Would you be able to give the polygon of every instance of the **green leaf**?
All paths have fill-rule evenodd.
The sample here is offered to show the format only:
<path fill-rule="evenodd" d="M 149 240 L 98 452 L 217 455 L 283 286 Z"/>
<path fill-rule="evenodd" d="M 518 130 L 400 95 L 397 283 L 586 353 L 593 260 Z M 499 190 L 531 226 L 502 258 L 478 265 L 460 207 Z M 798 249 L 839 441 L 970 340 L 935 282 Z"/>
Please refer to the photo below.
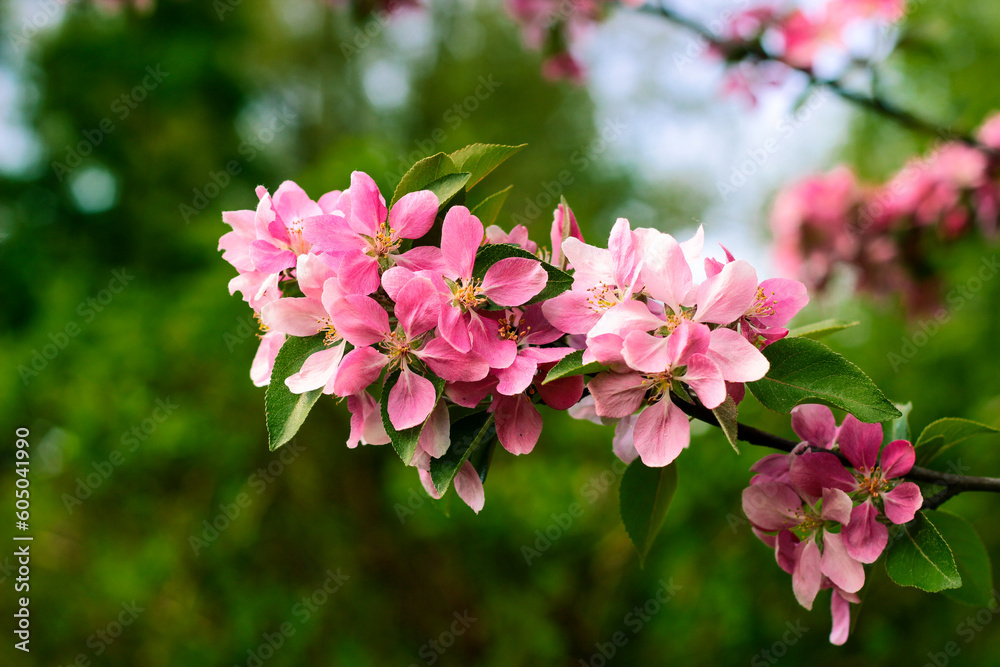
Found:
<path fill-rule="evenodd" d="M 584 351 L 579 350 L 569 354 L 559 361 L 549 371 L 542 383 L 546 384 L 552 381 L 562 378 L 586 374 L 597 373 L 608 370 L 608 367 L 596 362 L 592 362 L 588 364 L 584 364 L 582 360 Z"/>
<path fill-rule="evenodd" d="M 397 370 L 387 376 L 383 385 L 382 398 L 380 402 L 381 415 L 384 427 L 395 450 L 405 464 L 409 465 L 412 461 L 424 424 L 419 425 L 399 431 L 394 428 L 389 418 L 387 409 L 389 393 L 399 379 L 400 371 Z M 445 384 L 444 380 L 429 373 L 427 377 L 433 384 L 436 392 L 436 401 L 440 399 Z"/>
<path fill-rule="evenodd" d="M 451 443 L 447 452 L 440 458 L 431 460 L 430 471 L 437 492 L 443 494 L 463 464 L 478 447 L 487 445 L 495 436 L 494 415 L 484 411 L 462 418 L 451 425 Z"/>
<path fill-rule="evenodd" d="M 788 413 L 797 405 L 804 403 L 821 403 L 846 410 L 865 423 L 877 423 L 899 418 L 901 414 L 870 379 L 855 365 L 823 344 L 805 337 L 780 339 L 763 350 L 770 363 L 770 368 L 765 378 L 745 385 L 764 406 L 781 413 Z"/>
<path fill-rule="evenodd" d="M 953 553 L 962 582 L 961 588 L 944 590 L 944 594 L 955 601 L 974 606 L 986 606 L 993 598 L 993 588 L 990 558 L 985 546 L 972 525 L 963 518 L 945 510 L 924 511 L 932 520 Z"/>
<path fill-rule="evenodd" d="M 740 453 L 737 436 L 738 426 L 737 420 L 738 410 L 736 405 L 732 397 L 727 395 L 726 400 L 712 411 L 718 421 L 722 430 L 730 444 L 737 454 Z"/>
<path fill-rule="evenodd" d="M 662 527 L 668 509 L 677 487 L 677 471 L 674 463 L 661 468 L 649 468 L 638 459 L 630 464 L 623 475 L 619 492 L 621 516 L 627 532 L 640 557 L 640 564 L 644 562 L 652 544 Z"/>
<path fill-rule="evenodd" d="M 919 461 L 923 463 L 928 462 L 945 451 L 969 438 L 979 435 L 1000 433 L 1000 430 L 990 426 L 969 420 L 957 418 L 944 418 L 933 422 L 926 427 L 920 435 L 915 446 Z M 941 438 L 940 442 L 935 438 Z"/>
<path fill-rule="evenodd" d="M 933 521 L 925 512 L 918 512 L 914 520 L 901 527 L 902 533 L 887 550 L 885 566 L 889 577 L 898 585 L 915 587 L 928 592 L 934 592 L 961 587 L 962 581 L 952 551 Z"/>
<path fill-rule="evenodd" d="M 912 410 L 912 402 L 903 404 L 897 403 L 894 404 L 901 414 L 901 416 L 893 421 L 888 432 L 888 442 L 899 440 L 910 441 L 910 434 L 908 420 L 909 415 Z"/>
<path fill-rule="evenodd" d="M 438 197 L 439 203 L 439 208 L 445 206 L 454 196 L 462 191 L 469 177 L 469 173 L 463 172 L 462 173 L 448 174 L 426 185 L 423 189 L 432 191 Z"/>
<path fill-rule="evenodd" d="M 538 260 L 536 256 L 512 244 L 487 244 L 479 249 L 476 256 L 473 277 L 477 279 L 482 279 L 489 268 L 502 259 L 513 257 L 528 258 Z M 545 262 L 540 263 L 548 274 L 548 280 L 541 292 L 530 300 L 525 305 L 547 300 L 570 289 L 574 279 L 567 273 Z"/>
<path fill-rule="evenodd" d="M 941 436 L 937 436 L 924 442 L 920 447 L 915 450 L 916 454 L 915 465 L 922 466 L 926 466 L 938 455 L 945 444 L 945 439 Z"/>
<path fill-rule="evenodd" d="M 468 189 L 472 188 L 497 167 L 528 144 L 523 144 L 516 146 L 512 146 L 488 144 L 473 144 L 453 152 L 450 156 L 457 168 L 456 171 L 465 171 L 471 174 L 468 185 Z"/>
<path fill-rule="evenodd" d="M 293 394 L 285 383 L 285 379 L 300 371 L 305 360 L 314 353 L 325 349 L 324 334 L 304 338 L 288 336 L 276 357 L 269 385 L 266 392 L 265 401 L 266 421 L 269 437 L 269 448 L 272 452 L 292 439 L 305 420 L 311 409 L 322 394 L 322 388 L 301 394 Z"/>
<path fill-rule="evenodd" d="M 406 194 L 426 189 L 432 190 L 438 197 L 440 205 L 444 205 L 449 199 L 464 187 L 470 177 L 467 173 L 463 174 L 452 159 L 446 153 L 439 153 L 416 162 L 403 176 L 395 190 L 391 201 L 390 207 Z"/>
<path fill-rule="evenodd" d="M 508 187 L 486 198 L 472 209 L 471 213 L 481 220 L 484 227 L 494 223 L 511 191 L 513 186 Z"/>
<path fill-rule="evenodd" d="M 790 330 L 787 337 L 804 337 L 812 339 L 818 339 L 858 325 L 860 321 L 849 321 L 837 319 L 827 319 L 808 325 L 806 325 Z"/>

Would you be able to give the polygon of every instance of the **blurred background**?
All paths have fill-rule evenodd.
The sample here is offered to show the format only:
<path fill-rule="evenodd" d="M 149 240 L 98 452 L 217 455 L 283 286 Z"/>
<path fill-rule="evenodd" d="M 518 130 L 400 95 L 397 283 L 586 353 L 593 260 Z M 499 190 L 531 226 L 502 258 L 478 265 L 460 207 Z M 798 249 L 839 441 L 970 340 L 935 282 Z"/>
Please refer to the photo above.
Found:
<path fill-rule="evenodd" d="M 235 271 L 218 256 L 222 211 L 255 206 L 254 187 L 295 179 L 313 196 L 347 186 L 351 170 L 365 170 L 387 191 L 415 159 L 480 141 L 530 145 L 489 177 L 494 189 L 515 186 L 499 222 L 528 224 L 535 241 L 547 242 L 555 196 L 566 195 L 588 238 L 601 243 L 618 216 L 685 236 L 704 222 L 712 255 L 721 242 L 771 276 L 766 208 L 779 186 L 844 160 L 868 178 L 883 179 L 932 143 L 825 95 L 801 105 L 801 90 L 779 90 L 752 104 L 719 94 L 719 65 L 701 57 L 691 36 L 655 18 L 618 13 L 590 37 L 585 62 L 592 73 L 584 86 L 548 81 L 498 0 L 446 0 L 386 17 L 312 0 L 180 2 L 161 0 L 150 6 L 19 0 L 0 3 L 3 31 L 0 70 L 0 410 L 2 497 L 13 502 L 14 428 L 30 428 L 32 472 L 31 654 L 15 652 L 5 632 L 3 665 L 406 665 L 803 664 L 931 664 L 952 640 L 962 651 L 947 664 L 995 665 L 1000 628 L 992 613 L 891 584 L 876 564 L 849 644 L 832 648 L 827 594 L 810 613 L 796 604 L 789 580 L 743 522 L 739 499 L 751 463 L 768 452 L 748 447 L 737 457 L 718 433 L 702 427 L 679 462 L 680 487 L 657 545 L 641 569 L 616 512 L 618 477 L 608 429 L 548 412 L 543 438 L 529 457 L 496 454 L 480 516 L 461 504 L 427 499 L 416 476 L 386 447 L 345 448 L 347 407 L 324 397 L 285 454 L 268 452 L 261 390 L 248 380 L 257 331 L 248 307 L 225 287 Z M 912 401 L 914 431 L 941 416 L 961 416 L 1000 426 L 999 281 L 974 279 L 995 251 L 974 236 L 931 259 L 950 290 L 943 326 L 907 320 L 899 303 L 860 300 L 845 289 L 813 302 L 797 323 L 838 316 L 863 322 L 827 341 L 872 376 L 893 400 Z M 992 0 L 914 3 L 881 74 L 885 95 L 934 119 L 970 129 L 1000 105 L 991 81 L 1000 58 L 1000 10 Z M 975 523 L 997 567 L 1000 550 L 997 498 L 965 494 L 946 505 Z M 965 473 L 1000 475 L 998 442 L 979 438 L 953 449 L 939 466 Z M 771 137 L 779 147 L 736 192 L 723 196 L 718 184 Z M 0 549 L 0 615 L 9 629 L 14 602 L 13 546 Z M 790 437 L 787 419 L 764 411 L 750 398 L 740 418 Z M 706 17 L 739 3 L 679 3 Z"/>

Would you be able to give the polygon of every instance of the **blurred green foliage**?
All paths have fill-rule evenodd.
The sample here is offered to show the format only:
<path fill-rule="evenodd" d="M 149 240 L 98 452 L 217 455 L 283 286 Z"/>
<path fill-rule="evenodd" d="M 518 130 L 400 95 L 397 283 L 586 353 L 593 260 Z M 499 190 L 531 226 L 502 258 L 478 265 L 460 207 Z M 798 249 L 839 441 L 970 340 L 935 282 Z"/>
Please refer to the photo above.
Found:
<path fill-rule="evenodd" d="M 32 445 L 32 650 L 2 664 L 70 665 L 81 655 L 95 665 L 253 665 L 255 655 L 269 665 L 599 665 L 618 631 L 628 640 L 608 664 L 769 664 L 781 654 L 789 664 L 923 664 L 953 640 L 962 651 L 950 664 L 995 664 L 1000 623 L 989 624 L 968 643 L 960 625 L 978 610 L 889 583 L 880 564 L 873 567 L 857 629 L 845 648 L 830 647 L 825 593 L 811 613 L 796 606 L 789 580 L 743 522 L 739 499 L 758 449 L 735 456 L 720 434 L 701 427 L 679 464 L 680 486 L 659 540 L 642 570 L 617 515 L 617 479 L 608 429 L 548 413 L 544 436 L 533 454 L 517 459 L 499 451 L 488 479 L 486 508 L 478 518 L 460 503 L 432 503 L 389 448 L 345 449 L 347 407 L 324 397 L 283 459 L 267 450 L 262 391 L 247 378 L 256 340 L 247 306 L 225 290 L 233 271 L 216 252 L 223 210 L 253 207 L 253 188 L 294 178 L 315 196 L 347 185 L 351 169 L 369 170 L 386 193 L 407 161 L 476 141 L 530 144 L 489 178 L 495 189 L 515 185 L 501 219 L 528 216 L 535 240 L 546 241 L 552 206 L 541 196 L 564 168 L 573 178 L 563 189 L 590 239 L 605 238 L 618 210 L 641 196 L 657 210 L 697 210 L 666 182 L 659 193 L 637 192 L 631 177 L 603 161 L 587 90 L 541 80 L 538 55 L 524 51 L 515 27 L 491 5 L 436 2 L 425 18 L 430 30 L 396 31 L 309 0 L 292 3 L 229 3 L 221 19 L 212 3 L 160 2 L 151 14 L 107 13 L 72 4 L 62 28 L 35 39 L 30 51 L 31 121 L 48 153 L 40 170 L 0 179 L 0 299 L 0 428 L 5 441 L 0 487 L 12 499 L 14 428 L 28 426 Z M 864 322 L 829 342 L 868 372 L 893 400 L 912 400 L 914 431 L 940 416 L 962 416 L 1000 425 L 999 280 L 973 281 L 982 261 L 993 261 L 994 249 L 972 239 L 933 255 L 945 285 L 962 287 L 933 336 L 903 319 L 899 305 L 833 299 L 812 304 L 799 323 L 835 316 Z M 922 2 L 908 20 L 893 91 L 912 107 L 971 127 L 997 104 L 984 79 L 996 69 L 1000 16 L 989 0 L 952 5 Z M 883 177 L 926 142 L 868 117 L 859 119 L 846 154 L 864 172 Z M 1000 550 L 995 497 L 968 495 L 947 505 L 972 519 L 994 559 Z M 940 463 L 983 474 L 1000 474 L 997 441 L 977 438 L 956 448 Z M 51 167 L 105 119 L 115 126 L 63 181 Z M 127 112 L 112 104 L 142 83 L 150 66 L 168 74 Z M 766 413 L 748 399 L 741 419 L 790 436 L 787 418 Z M 109 644 L 101 636 L 132 601 L 144 610 Z M 679 586 L 667 604 L 649 616 L 635 614 L 664 584 Z M 16 370 L 62 340 L 66 345 L 33 377 Z M 671 229 L 689 227 L 692 219 L 674 215 L 633 222 Z M 409 93 L 394 107 L 393 72 L 402 62 Z M 10 627 L 12 574 L 6 569 L 0 613 Z M 117 270 L 135 276 L 119 294 L 104 293 Z M 901 353 L 909 340 L 916 353 L 894 369 L 886 354 Z M 792 645 L 782 645 L 788 622 L 807 629 Z M 232 160 L 239 169 L 222 188 L 213 184 Z M 476 95 L 482 76 L 500 83 L 494 93 Z M 374 35 L 362 49 L 354 39 L 366 28 Z M 177 406 L 159 422 L 158 402 Z M 3 548 L 0 564 L 11 564 L 13 547 Z M 573 157 L 595 153 L 582 170 Z M 282 130 L 263 131 L 280 114 Z M 182 204 L 201 210 L 186 221 Z M 3 655 L 14 654 L 8 632 Z"/>

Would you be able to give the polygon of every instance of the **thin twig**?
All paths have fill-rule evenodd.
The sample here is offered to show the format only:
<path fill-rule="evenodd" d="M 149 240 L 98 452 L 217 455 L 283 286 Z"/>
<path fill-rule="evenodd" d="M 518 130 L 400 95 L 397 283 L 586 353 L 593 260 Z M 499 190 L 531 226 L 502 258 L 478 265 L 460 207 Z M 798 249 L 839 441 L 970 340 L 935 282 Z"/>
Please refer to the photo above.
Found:
<path fill-rule="evenodd" d="M 876 95 L 869 95 L 849 89 L 839 80 L 820 77 L 811 68 L 791 63 L 782 58 L 767 53 L 759 43 L 737 42 L 728 41 L 714 34 L 709 28 L 663 4 L 648 4 L 640 7 L 639 11 L 659 16 L 698 35 L 718 50 L 729 61 L 740 61 L 745 60 L 777 62 L 806 76 L 812 85 L 825 87 L 849 102 L 893 121 L 909 129 L 942 139 L 960 142 L 994 157 L 1000 157 L 1000 152 L 976 139 L 971 133 L 953 130 L 920 117 Z"/>
<path fill-rule="evenodd" d="M 996 478 L 958 475 L 922 467 L 914 466 L 905 478 L 916 481 L 942 486 L 943 490 L 924 500 L 923 509 L 935 509 L 953 496 L 966 491 L 978 491 L 1000 493 L 1000 479 Z M 775 435 L 739 422 L 737 434 L 738 439 L 749 444 L 790 452 L 800 444 L 798 442 Z M 686 401 L 672 394 L 671 399 L 685 414 L 708 424 L 718 427 L 719 423 L 712 411 L 707 408 Z M 850 465 L 842 454 L 836 453 L 846 465 Z"/>

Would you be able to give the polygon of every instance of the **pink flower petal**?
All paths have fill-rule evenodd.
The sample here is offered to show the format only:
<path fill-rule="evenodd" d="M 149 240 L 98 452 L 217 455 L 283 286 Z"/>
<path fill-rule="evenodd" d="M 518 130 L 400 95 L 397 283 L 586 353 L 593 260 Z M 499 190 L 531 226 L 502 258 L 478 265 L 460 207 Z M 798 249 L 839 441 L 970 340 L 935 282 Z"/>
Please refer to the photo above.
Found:
<path fill-rule="evenodd" d="M 399 291 L 416 275 L 412 270 L 398 266 L 394 266 L 386 270 L 381 277 L 381 283 L 389 297 L 393 300 L 397 300 Z"/>
<path fill-rule="evenodd" d="M 445 275 L 450 279 L 471 278 L 476 254 L 484 236 L 483 226 L 477 217 L 471 215 L 468 209 L 462 205 L 450 208 L 443 222 L 441 246 L 446 267 Z"/>
<path fill-rule="evenodd" d="M 714 409 L 723 403 L 727 395 L 726 387 L 721 373 L 717 366 L 707 357 L 696 353 L 687 360 L 687 369 L 681 380 L 694 390 L 700 402 L 709 409 Z"/>
<path fill-rule="evenodd" d="M 375 292 L 380 284 L 379 268 L 377 259 L 357 250 L 350 250 L 343 255 L 338 271 L 338 280 L 344 294 L 359 294 L 366 295 Z"/>
<path fill-rule="evenodd" d="M 838 440 L 842 452 L 857 470 L 864 472 L 873 470 L 877 463 L 883 432 L 881 424 L 868 424 L 860 422 L 852 415 L 848 414 L 841 425 Z"/>
<path fill-rule="evenodd" d="M 833 414 L 828 406 L 816 404 L 807 404 L 794 407 L 791 413 L 791 424 L 794 432 L 811 446 L 826 449 L 831 448 L 837 436 L 838 428 Z"/>
<path fill-rule="evenodd" d="M 296 276 L 299 287 L 305 296 L 317 299 L 321 299 L 326 281 L 335 277 L 334 271 L 322 260 L 317 255 L 307 254 L 298 256 L 296 271 Z"/>
<path fill-rule="evenodd" d="M 562 242 L 562 254 L 567 258 L 574 270 L 574 278 L 573 289 L 583 291 L 602 283 L 609 285 L 614 284 L 614 278 L 613 263 L 610 251 L 586 244 L 577 238 L 571 237 Z"/>
<path fill-rule="evenodd" d="M 853 558 L 863 563 L 874 563 L 887 545 L 888 537 L 888 528 L 877 520 L 879 512 L 870 499 L 853 508 L 850 522 L 843 530 L 844 541 L 848 554 Z"/>
<path fill-rule="evenodd" d="M 536 362 L 520 354 L 509 367 L 502 369 L 497 369 L 494 373 L 498 380 L 497 391 L 503 395 L 512 396 L 520 394 L 530 386 L 538 368 Z"/>
<path fill-rule="evenodd" d="M 400 374 L 396 383 L 389 391 L 387 410 L 390 421 L 395 429 L 402 430 L 422 424 L 426 420 L 436 403 L 436 391 L 431 381 L 418 375 L 405 367 Z"/>
<path fill-rule="evenodd" d="M 333 254 L 338 256 L 350 250 L 364 250 L 368 244 L 349 226 L 346 218 L 342 215 L 332 215 L 322 215 L 309 218 L 303 223 L 303 237 L 313 245 L 313 251 L 321 251 Z"/>
<path fill-rule="evenodd" d="M 745 514 L 753 525 L 768 532 L 791 528 L 799 524 L 802 501 L 790 485 L 778 482 L 764 482 L 746 487 L 742 493 L 742 507 Z"/>
<path fill-rule="evenodd" d="M 632 285 L 635 275 L 639 253 L 637 251 L 635 239 L 628 220 L 624 218 L 619 218 L 613 228 L 609 238 L 608 248 L 611 254 L 615 283 L 619 288 L 626 289 Z"/>
<path fill-rule="evenodd" d="M 555 327 L 561 331 L 572 334 L 587 334 L 600 319 L 601 314 L 591 309 L 588 293 L 571 290 L 560 294 L 553 298 L 545 301 L 541 305 L 544 316 Z"/>
<path fill-rule="evenodd" d="M 584 390 L 584 376 L 573 376 L 552 381 L 546 384 L 535 385 L 543 402 L 554 410 L 567 410 L 580 401 Z"/>
<path fill-rule="evenodd" d="M 589 331 L 588 336 L 597 336 L 610 333 L 624 337 L 634 330 L 648 331 L 659 328 L 665 324 L 664 320 L 650 312 L 646 304 L 635 300 L 617 304 L 605 311 L 598 322 Z"/>
<path fill-rule="evenodd" d="M 477 514 L 483 509 L 485 502 L 485 493 L 481 478 L 478 473 L 470 462 L 465 461 L 453 480 L 455 490 L 459 497 Z"/>
<path fill-rule="evenodd" d="M 884 509 L 887 518 L 895 524 L 903 524 L 913 520 L 915 514 L 923 504 L 923 499 L 919 488 L 914 482 L 904 482 L 883 495 Z"/>
<path fill-rule="evenodd" d="M 262 337 L 251 366 L 250 376 L 255 386 L 260 387 L 269 385 L 275 359 L 285 341 L 286 335 L 277 331 L 271 331 Z"/>
<path fill-rule="evenodd" d="M 583 359 L 583 363 L 598 362 L 620 372 L 629 372 L 631 369 L 625 361 L 623 354 L 624 350 L 623 338 L 615 334 L 603 334 L 598 336 L 588 338 L 586 342 L 587 346 Z M 634 334 L 643 332 L 631 332 Z"/>
<path fill-rule="evenodd" d="M 443 304 L 440 310 L 437 334 L 445 339 L 455 348 L 461 352 L 467 352 L 471 350 L 472 344 L 472 335 L 470 331 L 470 316 L 459 308 Z"/>
<path fill-rule="evenodd" d="M 521 395 L 510 397 L 496 394 L 489 410 L 495 413 L 497 436 L 502 446 L 511 453 L 517 455 L 531 453 L 541 433 L 543 424 L 542 419 L 536 408 L 522 393 Z"/>
<path fill-rule="evenodd" d="M 833 489 L 827 488 L 822 490 L 822 519 L 836 521 L 845 525 L 850 522 L 851 514 L 853 507 L 853 502 L 846 492 L 839 489 Z"/>
<path fill-rule="evenodd" d="M 489 268 L 484 276 L 482 286 L 483 294 L 497 305 L 511 307 L 523 304 L 541 292 L 547 283 L 548 275 L 539 261 L 526 258 L 507 258 L 497 262 Z"/>
<path fill-rule="evenodd" d="M 336 329 L 341 336 L 353 345 L 358 346 L 373 345 L 383 340 L 390 332 L 388 313 L 371 297 L 360 295 L 347 295 L 335 304 L 330 314 Z"/>
<path fill-rule="evenodd" d="M 438 211 L 439 203 L 437 196 L 428 190 L 408 193 L 399 199 L 389 213 L 388 220 L 390 229 L 394 230 L 396 238 L 411 239 L 416 239 L 426 235 L 433 225 Z"/>
<path fill-rule="evenodd" d="M 487 377 L 482 380 L 474 382 L 458 382 L 448 383 L 445 388 L 445 395 L 456 404 L 468 408 L 474 408 L 487 397 L 495 387 L 497 381 L 492 377 Z"/>
<path fill-rule="evenodd" d="M 625 362 L 631 369 L 646 373 L 657 373 L 667 371 L 672 365 L 672 359 L 668 347 L 668 339 L 651 335 L 643 331 L 633 331 L 626 336 L 621 349 L 621 355 Z M 604 339 L 614 334 L 606 334 L 597 338 Z"/>
<path fill-rule="evenodd" d="M 702 253 L 704 245 L 704 232 L 703 225 L 699 225 L 693 236 L 686 241 L 679 243 L 687 260 L 692 261 L 696 260 Z"/>
<path fill-rule="evenodd" d="M 329 383 L 333 380 L 337 372 L 344 354 L 346 343 L 342 340 L 340 343 L 329 348 L 316 352 L 309 356 L 303 364 L 300 371 L 286 378 L 284 382 L 292 393 L 299 394 L 321 388 L 329 387 L 331 391 L 326 393 L 332 393 L 332 387 Z"/>
<path fill-rule="evenodd" d="M 780 568 L 788 574 L 793 574 L 798 559 L 799 545 L 801 543 L 797 537 L 789 530 L 785 529 L 780 531 L 774 538 L 775 559 Z M 754 532 L 758 532 L 755 527 Z"/>
<path fill-rule="evenodd" d="M 836 489 L 850 493 L 855 491 L 858 487 L 858 483 L 852 474 L 846 469 L 841 461 L 836 455 L 826 452 L 808 452 L 795 457 L 790 470 L 790 478 L 794 485 L 807 495 L 813 498 L 821 498 L 824 489 Z"/>
<path fill-rule="evenodd" d="M 587 385 L 594 398 L 597 414 L 603 417 L 618 418 L 626 417 L 636 412 L 641 406 L 648 388 L 643 381 L 643 376 L 637 373 L 622 373 L 607 372 L 596 375 Z"/>
<path fill-rule="evenodd" d="M 711 341 L 707 355 L 719 368 L 725 380 L 732 382 L 750 382 L 764 378 L 769 368 L 769 362 L 760 351 L 737 332 L 727 328 L 719 328 L 711 332 Z"/>
<path fill-rule="evenodd" d="M 357 171 L 352 173 L 350 192 L 351 214 L 348 218 L 348 223 L 355 232 L 370 237 L 375 237 L 378 233 L 386 219 L 386 209 L 385 202 L 372 178 L 363 172 Z"/>
<path fill-rule="evenodd" d="M 890 479 L 903 476 L 910 472 L 915 462 L 915 450 L 912 444 L 904 440 L 895 440 L 886 445 L 881 455 L 882 474 L 884 479 Z"/>
<path fill-rule="evenodd" d="M 764 299 L 771 310 L 771 314 L 756 319 L 767 328 L 782 327 L 786 324 L 804 307 L 809 303 L 809 297 L 805 285 L 798 281 L 781 278 L 764 280 L 759 287 L 764 295 Z"/>
<path fill-rule="evenodd" d="M 419 477 L 424 488 L 428 495 L 436 500 L 441 498 L 443 494 L 439 493 L 436 489 L 433 480 L 429 471 L 419 467 L 418 471 Z"/>
<path fill-rule="evenodd" d="M 302 188 L 292 181 L 285 181 L 278 188 L 272 198 L 272 208 L 283 221 L 286 226 L 313 216 L 317 216 L 323 213 L 322 209 L 308 197 L 307 193 Z"/>
<path fill-rule="evenodd" d="M 669 400 L 668 396 L 649 406 L 637 417 L 633 433 L 634 445 L 643 463 L 649 467 L 662 467 L 673 462 L 690 441 L 690 426 L 686 415 Z"/>
<path fill-rule="evenodd" d="M 441 308 L 441 301 L 439 293 L 430 281 L 423 277 L 415 277 L 409 281 L 397 292 L 395 308 L 395 314 L 409 339 L 415 339 L 436 326 Z"/>
<path fill-rule="evenodd" d="M 317 334 L 323 327 L 322 323 L 328 316 L 320 301 L 310 298 L 299 298 L 285 297 L 272 302 L 264 306 L 261 311 L 261 318 L 263 322 L 269 329 L 298 337 L 307 337 Z"/>
<path fill-rule="evenodd" d="M 634 445 L 634 427 L 638 416 L 633 415 L 619 420 L 615 427 L 614 436 L 612 442 L 613 448 L 613 452 L 624 464 L 629 464 L 640 456 Z"/>
<path fill-rule="evenodd" d="M 448 451 L 451 442 L 450 435 L 450 419 L 446 402 L 442 399 L 438 401 L 420 432 L 418 446 L 432 459 L 440 458 Z"/>
<path fill-rule="evenodd" d="M 822 583 L 821 555 L 814 539 L 809 539 L 802 543 L 792 576 L 793 584 L 793 591 L 799 604 L 808 610 L 812 609 L 813 603 Z"/>
<path fill-rule="evenodd" d="M 849 635 L 850 627 L 850 605 L 848 601 L 838 593 L 835 589 L 832 594 L 831 603 L 832 626 L 829 640 L 831 644 L 838 646 L 844 645 Z"/>
<path fill-rule="evenodd" d="M 693 323 L 687 320 L 682 320 L 668 337 L 668 351 L 672 366 L 678 366 L 685 365 L 690 357 L 695 354 L 706 355 L 710 349 L 711 339 L 711 331 L 706 325 Z"/>
<path fill-rule="evenodd" d="M 708 323 L 729 324 L 740 318 L 755 300 L 758 283 L 755 270 L 744 260 L 736 260 L 725 265 L 717 275 L 708 278 L 698 286 L 696 296 L 697 306 L 694 321 Z"/>
<path fill-rule="evenodd" d="M 821 571 L 827 577 L 838 587 L 849 593 L 855 593 L 863 587 L 865 580 L 865 574 L 863 565 L 848 554 L 841 534 L 824 531 L 823 543 L 824 547 L 821 562 Z"/>
<path fill-rule="evenodd" d="M 356 448 L 358 444 L 375 445 L 382 445 L 390 443 L 390 438 L 386 432 L 382 421 L 378 404 L 366 391 L 360 394 L 349 396 L 347 402 L 351 417 L 351 428 L 347 444 L 348 448 Z"/>
<path fill-rule="evenodd" d="M 565 268 L 564 258 L 561 249 L 563 241 L 571 237 L 582 241 L 583 237 L 574 215 L 569 207 L 559 203 L 554 213 L 554 217 L 550 232 L 550 236 L 552 251 L 551 263 L 560 268 Z"/>
<path fill-rule="evenodd" d="M 388 364 L 389 360 L 387 356 L 370 347 L 358 347 L 346 354 L 341 362 L 334 378 L 333 393 L 339 396 L 349 396 L 361 393 L 374 382 L 378 379 L 382 369 Z"/>
<path fill-rule="evenodd" d="M 681 305 L 688 305 L 693 287 L 693 279 L 691 269 L 678 242 L 669 234 L 657 233 L 648 240 L 641 272 L 646 291 L 656 299 L 662 302 L 675 312 L 679 312 Z"/>
<path fill-rule="evenodd" d="M 278 248 L 268 241 L 256 240 L 249 244 L 249 256 L 256 270 L 266 273 L 276 273 L 295 266 L 296 262 L 296 254 L 290 250 Z"/>
<path fill-rule="evenodd" d="M 469 323 L 469 329 L 472 336 L 472 349 L 484 358 L 491 368 L 505 368 L 512 364 L 517 356 L 517 343 L 512 340 L 498 338 L 498 323 L 491 319 L 472 313 Z"/>
<path fill-rule="evenodd" d="M 415 271 L 432 271 L 438 274 L 446 274 L 446 266 L 441 249 L 435 246 L 416 246 L 401 255 L 392 255 L 396 266 L 403 267 Z"/>
<path fill-rule="evenodd" d="M 349 207 L 349 199 L 342 201 L 344 192 L 338 190 L 334 190 L 326 193 L 317 200 L 318 205 L 324 214 L 331 214 L 337 211 L 344 212 L 343 205 Z"/>
<path fill-rule="evenodd" d="M 439 337 L 432 340 L 415 353 L 430 369 L 434 374 L 450 382 L 473 382 L 481 380 L 486 377 L 490 369 L 489 364 L 479 355 L 474 352 L 460 352 L 444 339 Z"/>

